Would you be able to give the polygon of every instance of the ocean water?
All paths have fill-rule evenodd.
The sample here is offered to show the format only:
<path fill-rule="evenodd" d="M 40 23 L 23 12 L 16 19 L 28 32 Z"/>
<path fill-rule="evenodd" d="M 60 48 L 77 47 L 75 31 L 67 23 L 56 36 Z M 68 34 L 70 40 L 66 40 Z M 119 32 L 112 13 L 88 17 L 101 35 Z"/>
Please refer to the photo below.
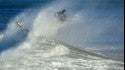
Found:
<path fill-rule="evenodd" d="M 23 44 L 22 48 L 18 47 L 20 48 L 14 50 L 10 50 L 4 53 L 0 56 L 0 69 L 2 70 L 6 69 L 13 70 L 47 70 L 123 70 L 124 64 L 123 62 L 117 61 L 113 59 L 109 58 L 106 57 L 106 56 L 88 51 L 84 49 L 84 51 L 82 48 L 82 50 L 72 46 L 59 41 L 55 41 L 54 39 L 48 38 L 50 39 L 43 37 L 39 37 L 33 41 L 36 41 L 32 43 L 32 48 L 29 44 L 25 43 Z"/>
<path fill-rule="evenodd" d="M 53 0 L 55 1 L 48 0 L 44 0 L 34 1 L 36 0 L 28 1 L 30 0 L 22 1 L 19 0 L 15 1 L 0 1 L 0 70 L 124 70 L 124 29 L 123 31 L 124 27 L 123 28 L 124 23 L 123 0 L 114 1 L 112 0 L 105 0 L 107 1 L 99 0 L 77 0 L 79 1 L 71 0 Z M 66 13 L 68 18 L 66 22 L 62 24 L 61 22 L 57 21 L 57 19 L 55 16 L 56 12 L 61 11 L 59 10 L 66 9 L 67 11 Z M 17 24 L 17 22 L 22 22 L 22 24 L 23 28 L 20 28 Z M 28 32 L 24 31 L 26 30 L 30 31 Z"/>

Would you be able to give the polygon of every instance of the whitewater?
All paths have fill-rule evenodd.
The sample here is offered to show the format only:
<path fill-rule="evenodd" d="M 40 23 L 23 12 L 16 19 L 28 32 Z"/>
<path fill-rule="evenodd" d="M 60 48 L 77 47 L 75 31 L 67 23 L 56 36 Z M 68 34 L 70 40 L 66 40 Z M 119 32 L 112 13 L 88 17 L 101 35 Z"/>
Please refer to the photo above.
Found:
<path fill-rule="evenodd" d="M 55 12 L 56 12 L 62 9 L 67 9 L 71 8 L 72 4 L 68 2 L 64 3 L 58 1 L 55 3 L 53 3 L 48 6 L 48 5 L 43 8 L 38 12 L 34 12 L 29 15 L 26 14 L 29 14 L 25 11 L 16 16 L 15 17 L 9 24 L 7 30 L 2 34 L 0 34 L 0 42 L 5 43 L 2 45 L 4 45 L 9 42 L 10 44 L 10 39 L 14 39 L 14 43 L 17 43 L 14 45 L 9 45 L 11 46 L 15 46 L 13 47 L 0 53 L 0 70 L 124 70 L 124 63 L 122 62 L 109 57 L 107 57 L 104 55 L 99 53 L 93 52 L 83 48 L 79 48 L 74 46 L 58 40 L 57 38 L 56 40 L 56 35 L 59 31 L 60 29 L 64 29 L 68 26 L 79 23 L 84 23 L 84 17 L 82 16 L 80 16 L 82 12 L 75 12 L 75 15 L 74 12 L 70 18 L 70 15 L 68 19 L 63 25 L 61 22 L 57 21 L 57 18 L 55 18 Z M 20 20 L 20 18 L 23 23 L 24 29 L 28 29 L 29 31 L 29 33 L 25 32 L 16 25 L 17 20 Z M 59 4 L 61 4 L 61 6 L 57 6 L 57 2 Z"/>

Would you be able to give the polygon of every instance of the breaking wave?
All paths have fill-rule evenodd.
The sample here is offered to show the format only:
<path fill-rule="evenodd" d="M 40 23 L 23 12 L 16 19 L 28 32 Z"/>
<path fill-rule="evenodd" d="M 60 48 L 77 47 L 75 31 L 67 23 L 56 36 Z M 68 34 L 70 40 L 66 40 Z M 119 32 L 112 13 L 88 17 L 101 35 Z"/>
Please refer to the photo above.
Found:
<path fill-rule="evenodd" d="M 56 35 L 60 29 L 65 29 L 66 26 L 79 23 L 81 22 L 85 22 L 82 20 L 84 19 L 81 15 L 80 17 L 81 12 L 76 12 L 70 16 L 69 17 L 70 19 L 63 24 L 60 23 L 55 17 L 55 13 L 63 8 L 68 9 L 71 7 L 69 4 L 64 2 L 65 3 L 59 2 L 55 2 L 62 5 L 57 7 L 57 6 L 55 3 L 46 7 L 47 8 L 40 9 L 42 10 L 38 12 L 28 16 L 26 12 L 21 13 L 21 14 L 14 18 L 10 24 L 9 24 L 7 29 L 3 35 L 4 36 L 0 36 L 2 43 L 1 42 L 2 47 L 6 47 L 7 48 L 3 49 L 1 54 L 0 57 L 0 69 L 2 70 L 6 69 L 13 70 L 25 70 L 29 69 L 44 70 L 87 70 L 91 69 L 96 70 L 123 70 L 123 67 L 124 63 L 115 60 L 110 58 L 108 58 L 100 54 L 95 53 L 85 50 L 79 49 L 67 44 L 56 40 Z M 24 29 L 28 29 L 29 31 L 29 33 L 24 32 L 22 28 L 21 30 L 15 23 L 16 23 L 18 19 L 20 22 L 20 18 L 22 23 L 23 22 Z M 16 46 L 13 48 L 8 48 L 11 46 Z M 3 50 L 7 49 L 7 51 L 3 51 Z M 7 43 L 11 43 L 7 45 L 6 46 Z"/>

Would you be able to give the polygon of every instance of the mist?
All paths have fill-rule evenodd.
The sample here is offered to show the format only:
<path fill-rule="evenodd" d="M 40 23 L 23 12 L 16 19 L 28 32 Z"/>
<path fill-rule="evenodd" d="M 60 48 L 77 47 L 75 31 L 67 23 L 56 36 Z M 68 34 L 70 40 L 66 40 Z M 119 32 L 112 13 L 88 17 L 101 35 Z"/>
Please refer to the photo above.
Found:
<path fill-rule="evenodd" d="M 67 23 L 71 23 L 65 27 L 66 28 L 60 30 L 57 35 L 58 39 L 62 40 L 74 45 L 78 46 L 82 46 L 86 44 L 119 44 L 123 44 L 124 40 L 124 26 L 123 5 L 122 0 L 118 1 L 122 5 L 116 4 L 115 5 L 117 6 L 114 6 L 114 2 L 117 2 L 115 1 L 110 1 L 96 0 L 92 1 L 88 0 L 89 1 L 83 1 L 80 0 L 76 1 L 69 1 L 65 3 L 64 1 L 60 4 L 63 5 L 63 2 L 65 6 L 69 6 L 65 9 L 67 9 L 68 18 L 71 20 Z M 110 3 L 110 6 L 104 5 L 104 3 L 108 4 L 109 5 Z M 72 17 L 76 17 L 74 19 Z M 72 18 L 73 20 L 73 22 L 72 22 Z M 71 24 L 74 23 L 76 24 Z M 66 4 L 68 5 L 65 5 Z"/>
<path fill-rule="evenodd" d="M 85 45 L 88 44 L 114 44 L 112 45 L 118 44 L 122 44 L 123 46 L 124 38 L 124 18 L 123 13 L 124 15 L 123 8 L 123 0 L 116 1 L 110 0 L 112 1 L 105 0 L 107 1 L 101 0 L 92 0 L 94 1 L 88 0 L 84 0 L 86 1 L 80 0 L 77 1 L 73 0 L 59 0 L 51 2 L 48 6 L 47 4 L 44 8 L 38 8 L 41 9 L 36 12 L 33 12 L 29 13 L 29 11 L 25 11 L 16 16 L 15 17 L 13 20 L 11 20 L 6 31 L 4 33 L 3 37 L 1 37 L 2 39 L 2 41 L 0 45 L 3 47 L 7 46 L 6 47 L 5 49 L 8 49 L 8 47 L 15 46 L 17 47 L 26 45 L 28 44 L 31 46 L 35 39 L 39 36 L 50 37 L 54 37 L 59 40 L 63 41 L 69 44 L 71 44 L 75 46 L 79 46 L 83 48 L 85 48 Z M 56 12 L 61 11 L 59 10 L 66 9 L 67 11 L 66 13 L 68 18 L 65 24 L 60 24 L 55 17 Z M 23 25 L 30 31 L 28 34 L 18 28 L 15 24 L 15 23 L 18 19 L 20 20 L 24 23 Z M 5 44 L 8 43 L 8 45 Z"/>

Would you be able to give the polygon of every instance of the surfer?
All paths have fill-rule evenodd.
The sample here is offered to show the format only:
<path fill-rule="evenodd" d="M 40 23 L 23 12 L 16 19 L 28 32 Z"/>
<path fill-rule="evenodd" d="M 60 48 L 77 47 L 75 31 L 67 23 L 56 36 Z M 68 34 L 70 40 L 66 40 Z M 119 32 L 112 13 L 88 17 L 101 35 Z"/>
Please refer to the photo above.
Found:
<path fill-rule="evenodd" d="M 17 22 L 17 25 L 26 32 L 30 32 L 26 29 L 23 29 L 23 27 L 22 22 Z"/>
<path fill-rule="evenodd" d="M 57 16 L 58 20 L 62 22 L 66 21 L 67 17 L 65 12 L 67 11 L 64 9 L 61 11 L 57 12 Z"/>

